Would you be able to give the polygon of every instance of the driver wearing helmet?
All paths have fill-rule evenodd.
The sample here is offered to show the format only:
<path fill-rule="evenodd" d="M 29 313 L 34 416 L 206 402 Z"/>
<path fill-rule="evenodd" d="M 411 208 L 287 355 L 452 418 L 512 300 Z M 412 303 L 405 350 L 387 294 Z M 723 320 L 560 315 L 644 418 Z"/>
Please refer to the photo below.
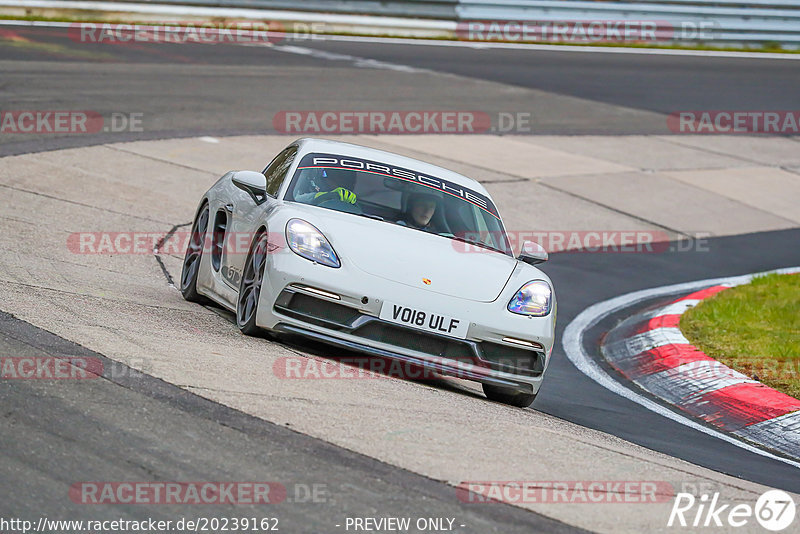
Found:
<path fill-rule="evenodd" d="M 310 180 L 311 191 L 306 193 L 300 194 L 295 196 L 295 200 L 309 204 L 317 205 L 333 200 L 350 204 L 355 204 L 357 199 L 356 195 L 352 190 L 355 184 L 355 176 L 352 171 L 341 169 L 329 169 L 321 169 L 321 174 Z"/>
<path fill-rule="evenodd" d="M 438 205 L 439 198 L 435 195 L 424 192 L 415 192 L 409 196 L 406 210 L 403 212 L 401 220 L 397 221 L 398 224 L 428 231 L 437 232 L 432 227 L 432 221 Z"/>

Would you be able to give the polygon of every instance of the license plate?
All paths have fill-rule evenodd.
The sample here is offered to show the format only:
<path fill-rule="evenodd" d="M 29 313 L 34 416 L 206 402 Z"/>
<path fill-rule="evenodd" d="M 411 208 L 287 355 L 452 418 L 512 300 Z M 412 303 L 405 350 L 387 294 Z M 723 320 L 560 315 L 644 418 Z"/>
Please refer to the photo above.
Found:
<path fill-rule="evenodd" d="M 469 325 L 467 321 L 436 313 L 389 302 L 384 302 L 381 309 L 380 318 L 398 324 L 438 334 L 462 339 L 466 338 Z"/>

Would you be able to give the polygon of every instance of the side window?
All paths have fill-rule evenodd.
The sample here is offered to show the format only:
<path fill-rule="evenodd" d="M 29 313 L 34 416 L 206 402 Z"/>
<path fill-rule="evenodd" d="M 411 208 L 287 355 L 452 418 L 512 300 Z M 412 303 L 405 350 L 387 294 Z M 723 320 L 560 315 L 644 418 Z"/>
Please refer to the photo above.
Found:
<path fill-rule="evenodd" d="M 297 147 L 293 146 L 286 149 L 275 158 L 263 172 L 266 178 L 266 192 L 271 196 L 275 197 L 289 170 L 297 153 Z"/>

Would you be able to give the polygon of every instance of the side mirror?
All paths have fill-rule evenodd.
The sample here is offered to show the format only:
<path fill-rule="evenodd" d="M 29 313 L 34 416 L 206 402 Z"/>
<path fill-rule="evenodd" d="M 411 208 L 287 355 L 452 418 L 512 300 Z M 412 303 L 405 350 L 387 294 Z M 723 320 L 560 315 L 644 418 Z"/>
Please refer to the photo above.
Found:
<path fill-rule="evenodd" d="M 546 250 L 542 246 L 535 242 L 531 241 L 525 241 L 522 245 L 518 260 L 522 261 L 531 265 L 534 265 L 548 261 L 549 256 Z"/>
<path fill-rule="evenodd" d="M 253 171 L 237 171 L 231 177 L 233 184 L 247 192 L 252 196 L 256 203 L 260 203 L 264 201 L 266 196 L 266 177 L 261 173 Z"/>

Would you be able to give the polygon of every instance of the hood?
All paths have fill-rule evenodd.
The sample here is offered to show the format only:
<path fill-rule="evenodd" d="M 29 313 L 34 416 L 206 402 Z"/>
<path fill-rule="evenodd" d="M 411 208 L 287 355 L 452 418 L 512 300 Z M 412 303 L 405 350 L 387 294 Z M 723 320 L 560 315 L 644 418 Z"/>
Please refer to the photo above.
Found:
<path fill-rule="evenodd" d="M 504 254 L 466 245 L 458 241 L 387 222 L 331 211 L 330 216 L 308 218 L 329 240 L 343 264 L 349 264 L 371 275 L 416 288 L 423 288 L 435 293 L 482 302 L 495 301 L 505 286 L 517 263 L 516 259 Z"/>

